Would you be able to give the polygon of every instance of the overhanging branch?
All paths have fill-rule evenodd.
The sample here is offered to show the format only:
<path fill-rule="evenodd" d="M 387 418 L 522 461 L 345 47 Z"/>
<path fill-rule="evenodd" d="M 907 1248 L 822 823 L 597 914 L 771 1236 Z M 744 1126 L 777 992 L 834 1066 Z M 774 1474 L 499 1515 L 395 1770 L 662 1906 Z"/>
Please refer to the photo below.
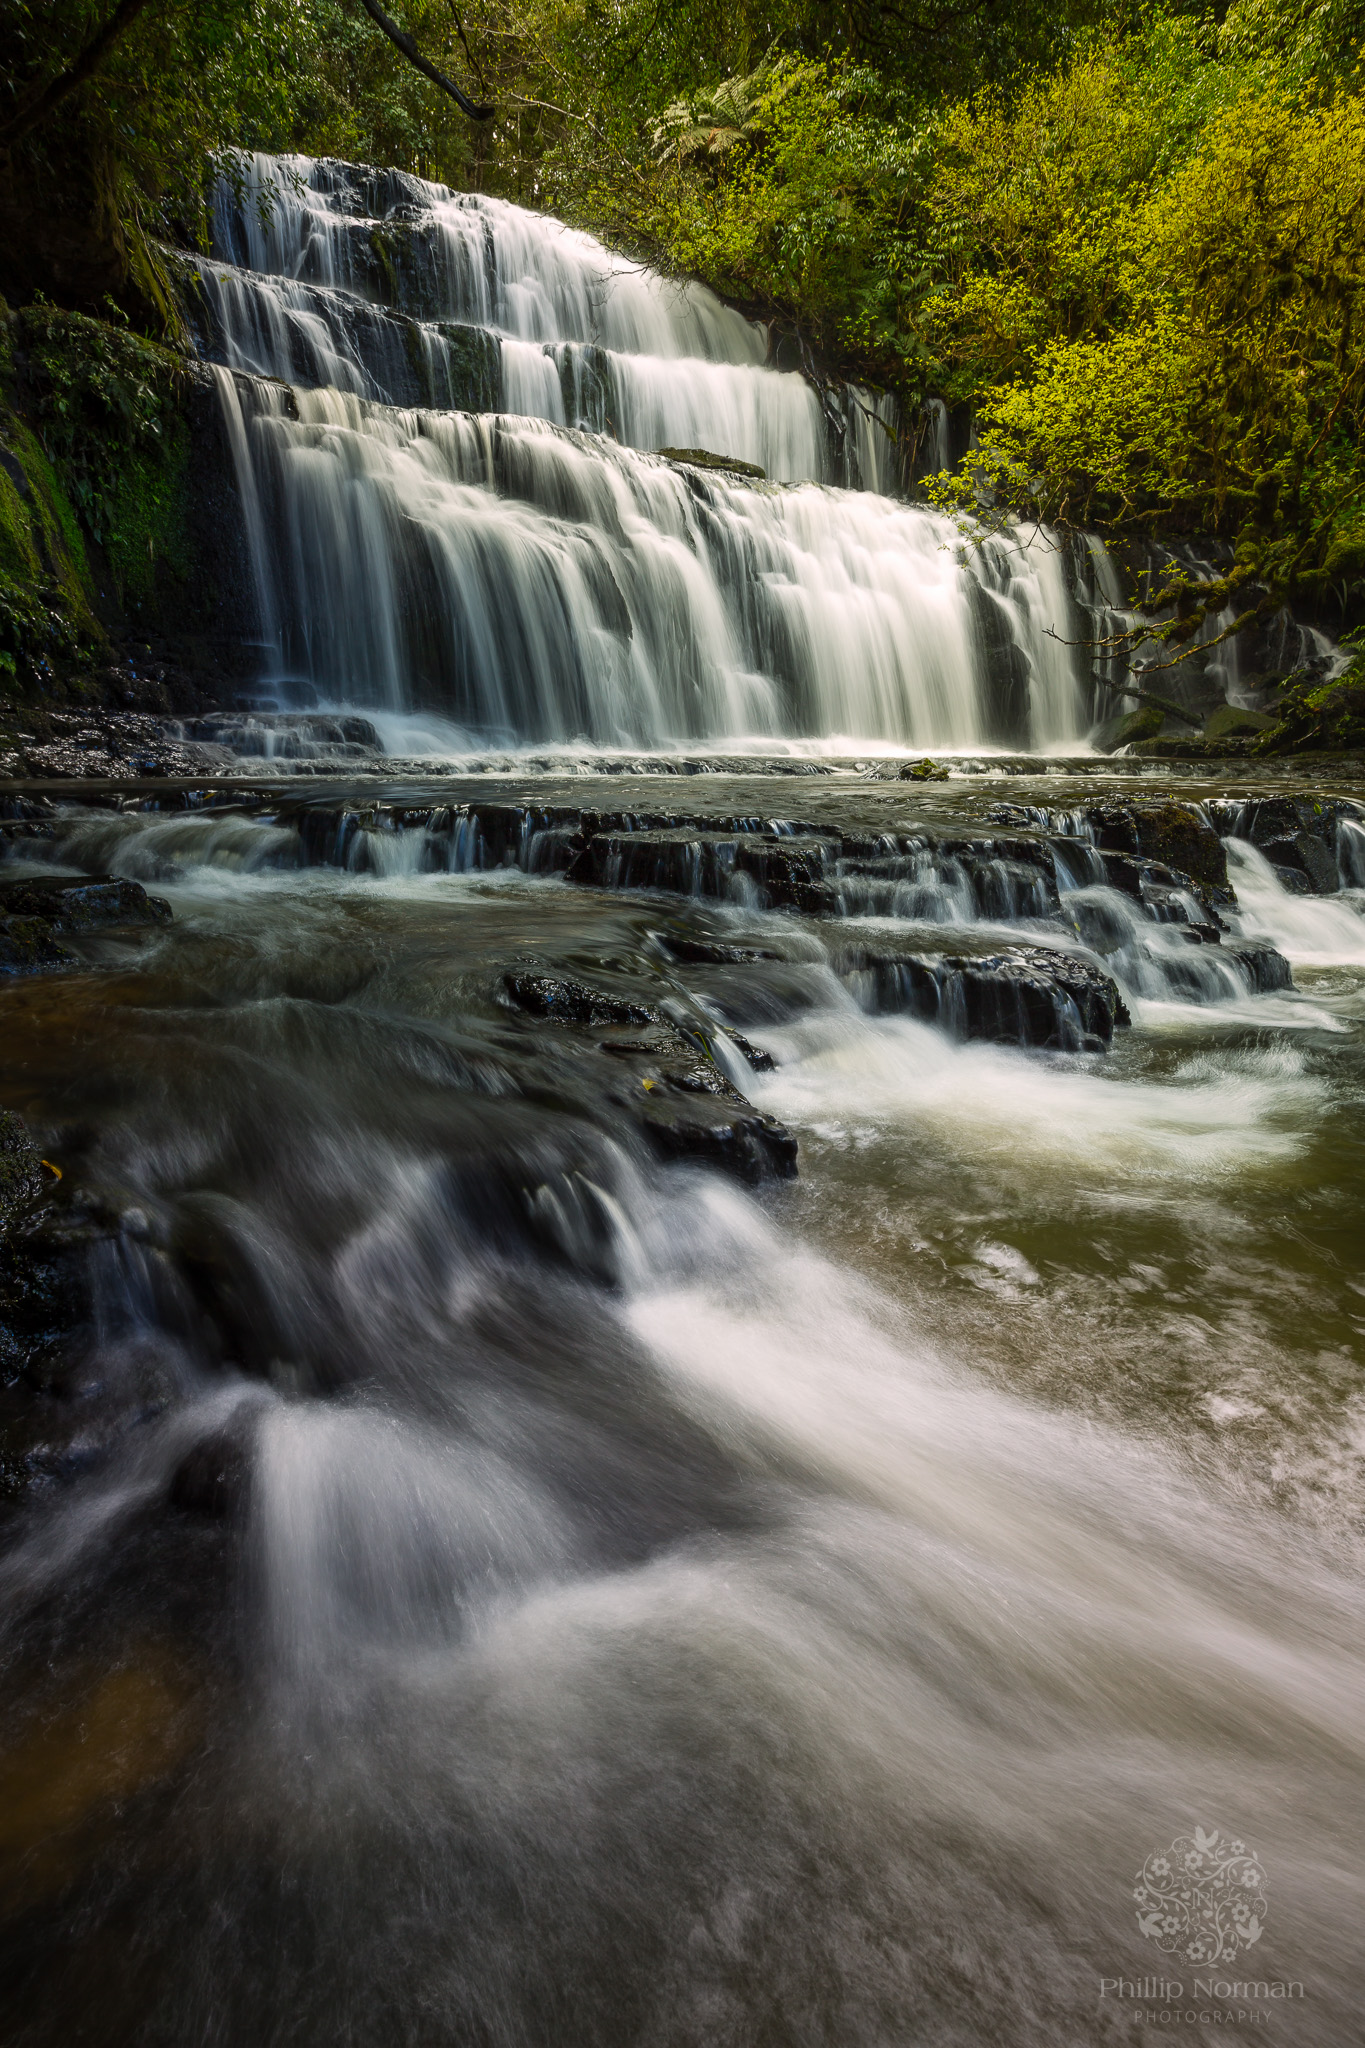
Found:
<path fill-rule="evenodd" d="M 456 102 L 469 118 L 480 121 L 492 118 L 496 111 L 494 106 L 477 104 L 423 55 L 413 38 L 394 21 L 378 4 L 378 0 L 361 0 L 362 5 L 375 23 L 408 61 Z"/>

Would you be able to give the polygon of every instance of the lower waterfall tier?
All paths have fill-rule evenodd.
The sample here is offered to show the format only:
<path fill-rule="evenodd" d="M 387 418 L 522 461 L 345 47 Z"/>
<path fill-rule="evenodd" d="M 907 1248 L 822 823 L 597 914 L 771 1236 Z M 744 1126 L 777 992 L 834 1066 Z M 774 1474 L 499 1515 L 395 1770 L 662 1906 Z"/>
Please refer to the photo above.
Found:
<path fill-rule="evenodd" d="M 917 746 L 1053 746 L 1075 741 L 1086 728 L 1062 554 L 1050 537 L 992 538 L 968 547 L 946 519 L 866 493 L 744 484 L 526 418 L 386 409 L 334 390 L 300 391 L 217 372 L 246 515 L 270 680 L 302 683 L 328 701 L 393 709 L 432 708 L 471 730 L 531 743 L 580 737 L 599 744 L 819 736 Z"/>

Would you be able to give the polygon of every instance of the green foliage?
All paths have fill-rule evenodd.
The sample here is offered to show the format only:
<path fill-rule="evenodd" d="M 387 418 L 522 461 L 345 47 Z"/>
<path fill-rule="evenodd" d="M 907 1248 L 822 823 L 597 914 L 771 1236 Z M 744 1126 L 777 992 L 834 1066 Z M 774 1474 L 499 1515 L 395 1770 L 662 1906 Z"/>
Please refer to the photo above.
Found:
<path fill-rule="evenodd" d="M 1014 117 L 989 114 L 986 144 L 973 148 L 976 114 L 958 125 L 957 154 L 939 180 L 977 230 L 956 295 L 945 288 L 925 309 L 924 322 L 949 370 L 944 383 L 977 401 L 980 439 L 961 477 L 937 493 L 1080 523 L 1223 535 L 1234 543 L 1237 565 L 1218 597 L 1253 579 L 1277 600 L 1357 587 L 1365 564 L 1365 467 L 1359 448 L 1365 405 L 1359 338 L 1365 321 L 1365 103 L 1354 93 L 1287 93 L 1273 73 L 1246 81 L 1211 60 L 1216 87 L 1194 80 L 1205 113 L 1180 153 L 1156 154 L 1159 133 L 1132 138 L 1121 68 L 1091 57 L 1029 91 Z M 1083 107 L 1095 160 L 1088 176 L 1058 176 L 1052 137 Z M 1188 610 L 1166 632 L 1178 644 L 1192 636 L 1205 614 Z"/>
<path fill-rule="evenodd" d="M 1252 750 L 1259 754 L 1352 750 L 1365 750 L 1365 671 L 1359 661 L 1333 682 L 1325 685 L 1302 680 L 1291 684 L 1280 703 L 1278 723 L 1260 735 Z"/>
<path fill-rule="evenodd" d="M 489 124 L 473 125 L 380 36 L 356 0 L 154 0 L 91 81 L 23 151 L 35 180 L 96 159 L 109 169 L 144 304 L 157 302 L 160 273 L 150 238 L 202 236 L 206 171 L 216 152 L 236 146 L 335 152 L 552 207 L 676 274 L 693 275 L 819 346 L 827 363 L 895 390 L 908 417 L 930 393 L 973 411 L 979 440 L 961 475 L 938 480 L 930 494 L 966 512 L 1042 516 L 1129 531 L 1217 535 L 1233 546 L 1233 567 L 1202 592 L 1181 591 L 1166 637 L 1178 648 L 1198 630 L 1210 604 L 1255 587 L 1258 602 L 1365 595 L 1365 470 L 1360 457 L 1365 259 L 1365 128 L 1360 0 L 1236 0 L 1206 12 L 1192 0 L 604 0 L 390 0 L 431 60 L 498 108 Z M 169 367 L 69 328 L 49 361 L 42 430 L 65 486 L 132 593 L 174 549 L 177 454 Z M 10 99 L 71 58 L 112 0 L 5 0 L 17 25 Z M 377 237 L 376 255 L 401 278 L 405 247 L 398 227 Z"/>
<path fill-rule="evenodd" d="M 177 575 L 186 575 L 184 503 L 190 439 L 180 408 L 183 367 L 176 355 L 138 336 L 85 316 L 38 306 L 24 315 L 40 437 L 68 499 L 77 509 L 87 532 L 104 550 L 123 598 L 142 599 L 152 592 L 158 562 L 166 562 Z"/>

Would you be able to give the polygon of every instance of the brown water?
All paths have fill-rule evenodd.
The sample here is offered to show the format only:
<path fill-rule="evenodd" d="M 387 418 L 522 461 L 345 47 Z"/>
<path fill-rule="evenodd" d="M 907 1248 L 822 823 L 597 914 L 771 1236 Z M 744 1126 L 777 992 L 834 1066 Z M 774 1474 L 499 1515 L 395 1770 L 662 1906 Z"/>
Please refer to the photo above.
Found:
<path fill-rule="evenodd" d="M 1292 958 L 1295 991 L 1199 1004 L 1129 989 L 1134 1024 L 1105 1055 L 956 1042 L 922 1022 L 864 1014 L 829 964 L 851 930 L 978 948 L 1022 929 L 824 918 L 585 889 L 520 873 L 419 873 L 414 839 L 372 833 L 385 874 L 286 865 L 293 825 L 255 815 L 73 814 L 45 854 L 143 879 L 174 905 L 168 929 L 79 940 L 85 970 L 3 986 L 3 1089 L 65 1171 L 58 1201 L 92 1289 L 89 1328 L 45 1382 L 5 1392 L 7 1443 L 32 1483 L 4 1526 L 0 1787 L 7 2037 L 18 2043 L 1092 2043 L 1136 2039 L 1153 2004 L 1103 1990 L 1104 1980 L 1183 1979 L 1178 2010 L 1265 2009 L 1258 2038 L 1336 2047 L 1361 2031 L 1362 1651 L 1365 927 L 1360 895 L 1295 899 L 1234 846 L 1241 920 Z M 745 1087 L 799 1139 L 800 1179 L 761 1187 L 649 1156 L 592 1035 L 533 1023 L 500 999 L 503 970 L 530 964 L 728 1020 L 779 1060 Z M 768 777 L 440 783 L 441 804 L 479 796 L 894 829 L 981 829 L 990 803 L 1056 804 L 1059 779 L 929 786 Z M 1143 1860 L 1199 1826 L 1252 1845 L 1265 1872 L 1265 1934 L 1207 1969 L 1142 1938 L 1132 1893 Z M 782 956 L 744 969 L 669 962 L 651 936 L 662 924 Z M 1299 1983 L 1293 1999 L 1200 1995 L 1195 1978 Z"/>

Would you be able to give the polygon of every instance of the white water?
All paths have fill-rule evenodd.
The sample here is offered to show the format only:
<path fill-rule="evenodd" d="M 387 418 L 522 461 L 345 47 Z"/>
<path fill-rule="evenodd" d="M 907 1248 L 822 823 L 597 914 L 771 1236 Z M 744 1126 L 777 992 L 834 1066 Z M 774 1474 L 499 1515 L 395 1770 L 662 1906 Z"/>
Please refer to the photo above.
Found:
<path fill-rule="evenodd" d="M 307 158 L 243 158 L 240 189 L 225 177 L 215 191 L 214 258 L 196 265 L 227 363 L 252 374 L 327 385 L 382 402 L 460 403 L 449 322 L 487 337 L 500 410 L 602 431 L 641 449 L 702 446 L 759 465 L 773 478 L 890 485 L 895 475 L 894 407 L 850 386 L 834 443 L 816 391 L 802 376 L 767 371 L 765 333 L 701 286 L 667 281 L 553 219 L 504 202 L 395 174 L 384 176 Z M 408 267 L 399 280 L 375 262 L 375 238 L 389 224 Z M 396 319 L 367 303 L 397 286 L 406 313 Z M 378 222 L 356 212 L 363 203 L 382 209 Z"/>
<path fill-rule="evenodd" d="M 826 403 L 806 378 L 765 368 L 763 333 L 699 287 L 671 284 L 556 222 L 502 202 L 329 162 L 246 159 L 241 193 L 222 183 L 215 213 L 218 258 L 199 266 L 230 369 L 217 373 L 245 512 L 266 681 L 328 702 L 398 713 L 427 709 L 484 742 L 647 745 L 841 740 L 892 747 L 1074 747 L 1085 725 L 1062 552 L 1047 534 L 968 545 L 947 520 L 872 492 L 818 486 L 891 480 L 887 406 L 852 387 Z M 658 446 L 709 447 L 805 485 L 781 489 L 657 462 Z M 373 302 L 397 295 L 402 316 Z"/>
<path fill-rule="evenodd" d="M 269 506 L 270 541 L 259 548 L 262 633 L 275 636 L 277 673 L 303 677 L 330 701 L 402 711 L 424 701 L 461 726 L 525 741 L 585 739 L 601 744 L 839 735 L 922 746 L 979 746 L 997 739 L 990 655 L 977 620 L 986 606 L 1032 677 L 1030 739 L 1042 747 L 1075 737 L 1080 700 L 1068 652 L 1050 629 L 1067 608 L 1060 553 L 1043 539 L 1033 550 L 1000 538 L 963 551 L 949 522 L 868 493 L 754 488 L 668 464 L 528 419 L 382 409 L 335 390 L 298 391 L 290 405 L 281 386 L 240 385 L 224 373 L 225 403 L 252 407 L 245 437 L 244 502 Z"/>

